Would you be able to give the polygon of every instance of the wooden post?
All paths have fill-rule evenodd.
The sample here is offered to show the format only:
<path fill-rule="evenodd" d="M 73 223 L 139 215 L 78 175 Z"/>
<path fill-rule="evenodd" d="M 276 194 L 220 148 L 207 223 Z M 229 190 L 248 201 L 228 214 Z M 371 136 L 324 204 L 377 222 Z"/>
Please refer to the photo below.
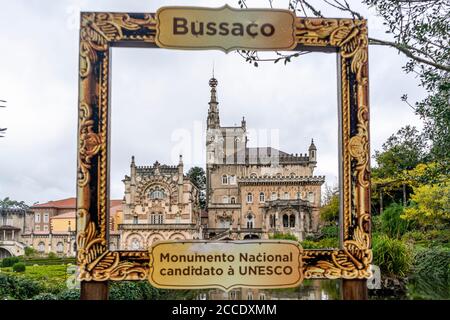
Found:
<path fill-rule="evenodd" d="M 363 279 L 363 280 L 358 279 L 354 280 L 349 280 L 343 279 L 341 288 L 342 294 L 342 299 L 345 300 L 366 300 L 368 299 L 368 295 L 367 280 Z"/>
<path fill-rule="evenodd" d="M 103 282 L 91 281 L 92 282 L 82 281 L 81 284 L 81 294 L 80 299 L 83 300 L 108 300 L 109 292 L 109 288 L 108 283 L 107 281 Z"/>

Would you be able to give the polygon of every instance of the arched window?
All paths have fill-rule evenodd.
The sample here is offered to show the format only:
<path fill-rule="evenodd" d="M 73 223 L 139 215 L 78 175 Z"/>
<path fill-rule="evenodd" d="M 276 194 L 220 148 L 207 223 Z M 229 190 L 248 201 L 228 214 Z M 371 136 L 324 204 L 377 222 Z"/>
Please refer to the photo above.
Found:
<path fill-rule="evenodd" d="M 153 200 L 163 199 L 165 198 L 165 194 L 164 189 L 157 187 L 155 189 L 151 189 L 149 194 L 149 198 Z"/>
<path fill-rule="evenodd" d="M 285 192 L 284 194 L 284 198 L 285 200 L 289 200 L 290 198 L 290 196 L 288 192 Z"/>
<path fill-rule="evenodd" d="M 293 214 L 291 214 L 289 218 L 289 226 L 292 228 L 296 227 L 295 226 L 295 215 Z"/>
<path fill-rule="evenodd" d="M 301 199 L 301 194 L 302 193 L 298 192 L 297 191 L 296 196 L 297 199 Z"/>
<path fill-rule="evenodd" d="M 254 218 L 252 214 L 250 213 L 248 213 L 247 218 L 247 229 L 253 229 L 254 227 Z"/>
<path fill-rule="evenodd" d="M 257 174 L 255 173 L 251 173 L 250 178 L 257 178 Z"/>
<path fill-rule="evenodd" d="M 308 197 L 308 201 L 312 203 L 313 203 L 315 199 L 314 198 L 314 194 L 313 192 L 309 192 Z"/>
<path fill-rule="evenodd" d="M 276 224 L 276 216 L 274 215 L 270 215 L 269 221 L 270 225 L 271 228 L 275 228 Z"/>
<path fill-rule="evenodd" d="M 231 204 L 235 204 L 236 202 L 236 198 L 235 197 L 231 197 Z"/>
<path fill-rule="evenodd" d="M 236 184 L 236 177 L 234 175 L 230 175 L 232 176 L 229 176 L 229 184 L 234 185 Z"/>
<path fill-rule="evenodd" d="M 252 193 L 248 193 L 247 196 L 247 203 L 253 203 L 253 197 Z"/>
<path fill-rule="evenodd" d="M 141 244 L 139 240 L 135 238 L 135 239 L 132 240 L 131 245 L 131 249 L 133 250 L 137 250 L 141 249 Z"/>
<path fill-rule="evenodd" d="M 296 174 L 295 173 L 291 173 L 290 176 L 291 178 L 295 178 L 296 176 Z"/>
<path fill-rule="evenodd" d="M 264 192 L 261 192 L 259 196 L 259 201 L 262 203 L 266 202 L 265 201 L 265 196 Z"/>
<path fill-rule="evenodd" d="M 228 204 L 229 199 L 228 196 L 223 196 L 222 203 L 227 204 Z"/>
<path fill-rule="evenodd" d="M 45 243 L 43 242 L 39 242 L 38 247 L 38 251 L 41 252 L 45 252 Z"/>
<path fill-rule="evenodd" d="M 228 179 L 227 175 L 223 175 L 222 178 L 222 183 L 223 185 L 227 185 L 228 183 Z"/>
<path fill-rule="evenodd" d="M 36 213 L 35 216 L 35 223 L 40 223 L 41 218 L 40 213 Z"/>
<path fill-rule="evenodd" d="M 133 216 L 133 224 L 138 224 L 138 216 Z"/>
<path fill-rule="evenodd" d="M 286 214 L 284 214 L 283 217 L 283 227 L 287 227 L 285 228 L 289 227 L 289 216 Z"/>
<path fill-rule="evenodd" d="M 271 196 L 271 200 L 277 200 L 277 193 L 276 192 L 272 192 Z"/>
<path fill-rule="evenodd" d="M 63 253 L 64 249 L 64 246 L 62 242 L 58 242 L 56 248 L 57 253 Z"/>

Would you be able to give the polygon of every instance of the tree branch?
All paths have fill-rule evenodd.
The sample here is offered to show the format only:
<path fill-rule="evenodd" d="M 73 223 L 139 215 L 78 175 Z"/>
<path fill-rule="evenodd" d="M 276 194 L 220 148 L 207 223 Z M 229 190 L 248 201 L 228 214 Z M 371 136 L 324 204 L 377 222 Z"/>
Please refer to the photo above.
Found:
<path fill-rule="evenodd" d="M 397 43 L 373 38 L 369 38 L 369 44 L 374 45 L 387 46 L 392 47 L 398 50 L 404 54 L 408 57 L 420 63 L 426 64 L 435 68 L 445 71 L 450 72 L 450 66 L 437 63 L 418 56 L 413 54 L 410 50 L 417 50 L 413 48 L 408 48 L 408 47 Z"/>

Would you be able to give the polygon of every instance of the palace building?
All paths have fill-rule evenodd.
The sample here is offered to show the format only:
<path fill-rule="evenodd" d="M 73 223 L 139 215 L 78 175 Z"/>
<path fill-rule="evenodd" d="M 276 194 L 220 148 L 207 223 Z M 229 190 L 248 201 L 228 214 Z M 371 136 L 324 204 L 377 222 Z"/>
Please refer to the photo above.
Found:
<path fill-rule="evenodd" d="M 122 207 L 123 211 L 122 223 L 118 224 L 119 249 L 144 250 L 154 242 L 161 240 L 202 239 L 202 231 L 198 189 L 183 172 L 182 156 L 177 166 L 161 165 L 158 161 L 151 166 L 136 166 L 133 155 L 130 168 L 130 176 L 125 176 L 124 182 L 125 186 L 125 193 L 124 202 Z"/>
<path fill-rule="evenodd" d="M 312 140 L 307 154 L 291 154 L 269 147 L 249 148 L 247 134 L 246 122 L 243 118 L 240 126 L 231 127 L 221 126 L 217 95 L 218 81 L 213 77 L 209 82 L 211 93 L 207 120 L 206 149 L 206 168 L 207 188 L 206 193 L 208 217 L 208 225 L 207 238 L 212 239 L 265 239 L 277 233 L 291 233 L 301 240 L 318 230 L 319 223 L 319 211 L 321 200 L 321 187 L 325 180 L 325 176 L 314 176 L 314 170 L 317 164 L 317 149 Z"/>

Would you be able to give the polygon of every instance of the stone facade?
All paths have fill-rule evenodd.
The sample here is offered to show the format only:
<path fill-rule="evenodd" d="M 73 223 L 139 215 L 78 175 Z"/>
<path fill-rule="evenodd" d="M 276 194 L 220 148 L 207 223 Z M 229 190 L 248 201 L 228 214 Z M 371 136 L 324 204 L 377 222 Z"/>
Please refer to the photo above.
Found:
<path fill-rule="evenodd" d="M 136 166 L 133 156 L 130 168 L 130 176 L 126 176 L 124 180 L 125 188 L 122 223 L 118 225 L 120 242 L 119 249 L 138 250 L 144 250 L 154 242 L 160 240 L 202 239 L 202 232 L 199 202 L 199 191 L 183 172 L 183 163 L 181 156 L 178 166 L 168 166 L 155 162 L 153 166 Z"/>
<path fill-rule="evenodd" d="M 207 122 L 206 147 L 206 158 L 208 226 L 208 235 L 210 239 L 244 239 L 267 238 L 273 233 L 293 233 L 300 241 L 307 235 L 317 231 L 319 224 L 319 211 L 321 200 L 321 187 L 325 180 L 324 176 L 313 176 L 317 163 L 317 149 L 312 140 L 307 154 L 290 154 L 270 147 L 252 148 L 247 147 L 247 133 L 246 122 L 243 117 L 240 127 L 221 127 L 217 96 L 217 80 L 213 77 L 209 82 L 211 90 Z"/>
<path fill-rule="evenodd" d="M 26 244 L 23 242 L 22 235 L 31 231 L 33 226 L 33 214 L 31 211 L 22 209 L 0 209 L 0 259 L 6 257 L 23 255 Z"/>

